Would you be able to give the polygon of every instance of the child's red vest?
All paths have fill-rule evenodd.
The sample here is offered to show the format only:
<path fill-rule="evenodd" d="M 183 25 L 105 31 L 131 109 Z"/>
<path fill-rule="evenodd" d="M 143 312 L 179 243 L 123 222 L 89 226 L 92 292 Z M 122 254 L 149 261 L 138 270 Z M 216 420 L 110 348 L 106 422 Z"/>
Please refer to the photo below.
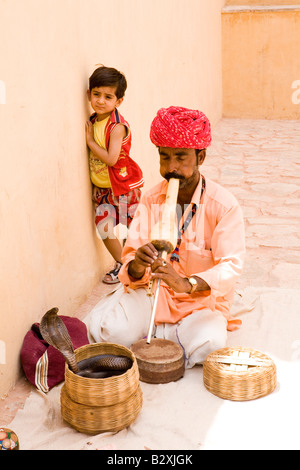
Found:
<path fill-rule="evenodd" d="M 127 135 L 123 141 L 120 154 L 118 159 L 114 166 L 108 166 L 109 176 L 113 193 L 116 197 L 127 193 L 136 188 L 142 187 L 144 183 L 142 171 L 137 163 L 129 156 L 131 145 L 131 131 L 129 125 L 116 109 L 111 114 L 105 129 L 106 148 L 108 149 L 110 136 L 111 132 L 119 122 L 126 126 L 127 130 Z M 98 116 L 95 112 L 89 119 L 93 124 Z"/>

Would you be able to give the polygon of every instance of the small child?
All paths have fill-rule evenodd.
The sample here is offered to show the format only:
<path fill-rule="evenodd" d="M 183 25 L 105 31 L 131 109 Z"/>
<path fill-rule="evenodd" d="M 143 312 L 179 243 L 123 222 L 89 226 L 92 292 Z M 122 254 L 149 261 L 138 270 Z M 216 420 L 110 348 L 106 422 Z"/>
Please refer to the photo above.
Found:
<path fill-rule="evenodd" d="M 102 66 L 95 70 L 89 79 L 89 89 L 87 93 L 92 108 L 95 112 L 86 123 L 86 143 L 90 150 L 89 157 L 90 175 L 93 186 L 93 200 L 95 204 L 95 221 L 98 232 L 108 250 L 116 262 L 114 269 L 107 273 L 103 279 L 104 283 L 110 284 L 119 283 L 118 274 L 122 265 L 121 261 L 122 245 L 114 233 L 114 227 L 120 223 L 129 228 L 141 196 L 141 188 L 144 183 L 142 171 L 138 165 L 129 155 L 131 146 L 131 133 L 129 125 L 119 113 L 118 108 L 123 101 L 127 84 L 125 76 L 116 69 Z"/>

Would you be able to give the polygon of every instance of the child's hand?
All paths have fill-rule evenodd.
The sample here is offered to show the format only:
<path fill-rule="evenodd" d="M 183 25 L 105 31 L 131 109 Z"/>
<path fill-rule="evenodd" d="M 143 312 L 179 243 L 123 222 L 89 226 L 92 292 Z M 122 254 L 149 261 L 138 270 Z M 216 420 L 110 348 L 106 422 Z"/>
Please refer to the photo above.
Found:
<path fill-rule="evenodd" d="M 98 203 L 98 201 L 100 197 L 101 193 L 100 194 L 100 189 L 96 186 L 93 185 L 93 191 L 92 198 L 93 202 Z"/>
<path fill-rule="evenodd" d="M 87 121 L 85 126 L 86 136 L 86 141 L 88 145 L 89 143 L 90 142 L 94 140 L 93 123 L 92 125 L 91 121 Z"/>

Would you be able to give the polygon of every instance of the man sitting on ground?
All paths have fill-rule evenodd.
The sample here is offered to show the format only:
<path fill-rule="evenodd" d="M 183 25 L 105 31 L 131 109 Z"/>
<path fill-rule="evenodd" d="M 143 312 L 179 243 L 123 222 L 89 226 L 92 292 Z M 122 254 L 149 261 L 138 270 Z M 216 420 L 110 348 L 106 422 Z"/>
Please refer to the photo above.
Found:
<path fill-rule="evenodd" d="M 100 301 L 91 314 L 90 331 L 95 340 L 118 343 L 128 347 L 147 335 L 152 309 L 152 299 L 146 294 L 150 279 L 161 279 L 160 289 L 156 313 L 154 335 L 180 344 L 184 351 L 187 369 L 203 362 L 209 353 L 226 345 L 227 331 L 237 328 L 241 322 L 230 315 L 230 309 L 233 302 L 235 284 L 242 272 L 245 250 L 244 222 L 241 209 L 235 197 L 226 189 L 201 174 L 199 168 L 204 161 L 207 147 L 211 144 L 211 128 L 208 118 L 201 112 L 179 107 L 172 107 L 159 110 L 151 126 L 150 139 L 157 146 L 160 159 L 160 173 L 164 180 L 145 193 L 139 205 L 129 231 L 127 241 L 122 254 L 123 265 L 119 274 L 120 281 L 125 286 Z M 178 233 L 178 242 L 174 252 L 168 255 L 167 262 L 163 262 L 151 241 L 151 229 L 158 221 L 165 201 L 169 178 L 179 178 L 179 187 L 177 203 Z"/>

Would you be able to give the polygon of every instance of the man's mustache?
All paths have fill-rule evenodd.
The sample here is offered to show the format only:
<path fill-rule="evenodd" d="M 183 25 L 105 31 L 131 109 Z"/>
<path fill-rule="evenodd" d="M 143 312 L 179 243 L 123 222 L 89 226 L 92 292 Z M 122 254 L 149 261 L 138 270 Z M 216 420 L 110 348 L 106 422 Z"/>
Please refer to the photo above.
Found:
<path fill-rule="evenodd" d="M 186 179 L 183 177 L 185 176 L 179 175 L 177 173 L 173 173 L 169 172 L 164 175 L 164 178 L 168 181 L 172 178 L 182 180 Z"/>

